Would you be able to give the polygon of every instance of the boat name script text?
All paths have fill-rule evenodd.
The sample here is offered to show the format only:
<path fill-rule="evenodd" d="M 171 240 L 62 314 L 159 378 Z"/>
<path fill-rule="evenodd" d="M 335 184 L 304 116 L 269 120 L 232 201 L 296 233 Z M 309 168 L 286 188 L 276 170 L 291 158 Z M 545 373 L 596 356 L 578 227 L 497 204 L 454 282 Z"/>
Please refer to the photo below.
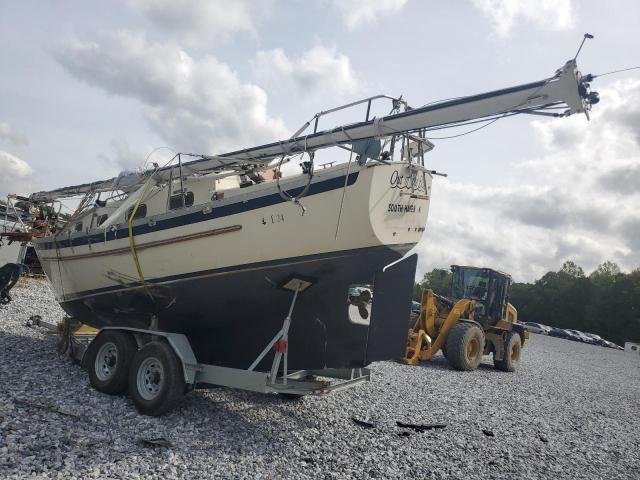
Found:
<path fill-rule="evenodd" d="M 408 189 L 414 192 L 422 192 L 428 195 L 424 174 L 415 171 L 408 175 L 401 175 L 399 171 L 395 170 L 391 175 L 390 180 L 390 184 L 391 188 Z"/>

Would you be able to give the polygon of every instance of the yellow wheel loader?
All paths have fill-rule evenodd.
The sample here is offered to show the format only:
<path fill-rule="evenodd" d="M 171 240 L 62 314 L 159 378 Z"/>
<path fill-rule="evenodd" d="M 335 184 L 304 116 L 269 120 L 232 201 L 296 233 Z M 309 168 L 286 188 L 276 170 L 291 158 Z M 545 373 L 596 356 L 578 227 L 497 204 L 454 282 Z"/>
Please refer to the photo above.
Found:
<path fill-rule="evenodd" d="M 429 289 L 423 292 L 420 313 L 410 328 L 404 362 L 413 365 L 421 361 L 429 361 L 440 349 L 454 369 L 463 370 L 473 370 L 477 368 L 483 355 L 493 354 L 494 365 L 497 369 L 510 372 L 515 370 L 519 362 L 521 351 L 528 339 L 528 331 L 517 321 L 517 309 L 507 301 L 512 279 L 509 275 L 492 269 L 453 265 L 450 297 L 439 296 Z"/>

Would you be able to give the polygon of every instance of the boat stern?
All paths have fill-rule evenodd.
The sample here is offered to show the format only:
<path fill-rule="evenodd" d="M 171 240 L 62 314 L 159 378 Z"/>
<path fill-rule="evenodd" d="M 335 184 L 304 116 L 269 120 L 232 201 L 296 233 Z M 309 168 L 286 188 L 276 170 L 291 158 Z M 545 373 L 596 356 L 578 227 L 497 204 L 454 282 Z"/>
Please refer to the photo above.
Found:
<path fill-rule="evenodd" d="M 432 178 L 430 174 L 416 168 L 405 162 L 395 162 L 390 164 L 376 165 L 372 169 L 372 182 L 369 201 L 371 227 L 379 242 L 404 253 L 412 248 L 420 240 L 425 229 L 429 210 Z"/>

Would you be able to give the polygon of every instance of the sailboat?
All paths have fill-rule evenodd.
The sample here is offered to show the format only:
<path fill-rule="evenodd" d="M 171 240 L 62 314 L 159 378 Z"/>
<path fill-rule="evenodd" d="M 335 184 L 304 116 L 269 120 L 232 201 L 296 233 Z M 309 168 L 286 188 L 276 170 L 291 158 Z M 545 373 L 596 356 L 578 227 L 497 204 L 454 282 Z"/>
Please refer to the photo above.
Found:
<path fill-rule="evenodd" d="M 379 95 L 316 114 L 289 139 L 217 155 L 178 153 L 171 163 L 101 181 L 32 194 L 29 198 L 40 224 L 33 231 L 33 245 L 61 306 L 70 316 L 94 328 L 125 327 L 185 334 L 199 363 L 247 369 L 280 326 L 292 303 L 291 280 L 297 280 L 295 307 L 288 332 L 288 360 L 290 369 L 358 368 L 378 360 L 400 358 L 404 351 L 417 258 L 408 254 L 421 239 L 427 223 L 433 178 L 440 173 L 428 168 L 424 156 L 434 147 L 428 137 L 433 130 L 493 121 L 521 113 L 562 117 L 588 111 L 598 99 L 571 59 L 552 76 L 536 82 L 412 108 L 403 98 Z M 319 121 L 338 111 L 367 107 L 362 121 L 319 130 Z M 57 215 L 56 203 L 66 197 L 81 197 L 77 211 L 66 220 Z M 326 148 L 345 153 L 342 163 L 315 166 L 315 155 Z M 302 173 L 282 177 L 281 168 L 286 162 L 298 162 Z M 376 102 L 389 102 L 389 115 L 369 117 Z M 266 359 L 251 368 L 269 368 Z"/>

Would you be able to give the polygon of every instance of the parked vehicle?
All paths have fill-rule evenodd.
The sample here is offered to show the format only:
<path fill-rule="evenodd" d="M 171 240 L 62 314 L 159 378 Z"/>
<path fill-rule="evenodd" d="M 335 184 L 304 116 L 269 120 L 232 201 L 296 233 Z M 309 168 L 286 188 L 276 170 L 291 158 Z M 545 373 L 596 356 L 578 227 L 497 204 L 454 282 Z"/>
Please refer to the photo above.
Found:
<path fill-rule="evenodd" d="M 543 324 L 537 324 L 542 328 L 546 330 L 547 334 L 551 331 L 553 327 L 548 326 Z"/>
<path fill-rule="evenodd" d="M 553 327 L 549 333 L 548 335 L 554 337 L 566 339 L 570 340 L 574 336 L 563 329 Z"/>
<path fill-rule="evenodd" d="M 421 304 L 420 302 L 412 301 L 410 315 L 409 327 L 411 328 L 416 322 L 420 314 L 421 308 Z"/>
<path fill-rule="evenodd" d="M 411 313 L 414 314 L 418 314 L 419 316 L 421 309 L 421 303 L 416 301 L 412 301 L 411 309 Z"/>
<path fill-rule="evenodd" d="M 538 323 L 532 322 L 523 322 L 529 332 L 534 333 L 546 335 L 550 334 L 549 333 L 549 329 L 545 328 L 546 327 Z"/>
<path fill-rule="evenodd" d="M 582 332 L 579 331 L 574 329 L 568 329 L 568 331 L 576 336 L 580 342 L 591 344 L 595 344 L 597 343 L 593 339 Z"/>
<path fill-rule="evenodd" d="M 552 336 L 569 340 L 576 341 L 581 341 L 579 336 L 571 332 L 570 330 L 557 328 L 552 328 L 551 333 L 550 331 L 549 335 Z"/>
<path fill-rule="evenodd" d="M 609 342 L 604 339 L 598 335 L 590 333 L 585 333 L 585 335 L 592 339 L 594 344 L 601 346 L 607 347 Z"/>

